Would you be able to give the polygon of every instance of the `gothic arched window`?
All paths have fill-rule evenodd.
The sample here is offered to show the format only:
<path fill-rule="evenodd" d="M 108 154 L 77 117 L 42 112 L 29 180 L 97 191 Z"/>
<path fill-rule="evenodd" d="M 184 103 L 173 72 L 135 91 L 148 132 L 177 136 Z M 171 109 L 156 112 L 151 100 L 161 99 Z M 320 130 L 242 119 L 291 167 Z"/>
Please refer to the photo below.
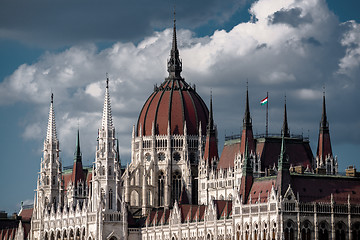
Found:
<path fill-rule="evenodd" d="M 329 230 L 328 225 L 326 221 L 324 221 L 319 224 L 319 228 L 318 232 L 319 240 L 329 240 Z"/>
<path fill-rule="evenodd" d="M 164 204 L 164 189 L 165 181 L 165 177 L 163 172 L 160 172 L 158 178 L 158 200 L 159 206 L 163 206 Z"/>
<path fill-rule="evenodd" d="M 172 177 L 173 195 L 173 200 L 175 200 L 179 201 L 179 199 L 181 192 L 181 174 L 179 172 L 175 172 Z"/>
<path fill-rule="evenodd" d="M 335 232 L 335 239 L 338 240 L 345 240 L 346 238 L 346 225 L 342 222 L 338 222 L 335 227 L 336 231 Z"/>
<path fill-rule="evenodd" d="M 360 239 L 360 222 L 355 222 L 357 223 L 353 224 L 352 229 L 352 239 L 356 239 L 356 240 Z"/>
<path fill-rule="evenodd" d="M 311 240 L 311 223 L 308 221 L 304 221 L 306 222 L 303 222 L 301 230 L 301 239 L 304 240 Z"/>
<path fill-rule="evenodd" d="M 293 221 L 289 220 L 286 223 L 286 224 L 284 228 L 284 232 L 285 240 L 295 240 L 295 225 Z"/>

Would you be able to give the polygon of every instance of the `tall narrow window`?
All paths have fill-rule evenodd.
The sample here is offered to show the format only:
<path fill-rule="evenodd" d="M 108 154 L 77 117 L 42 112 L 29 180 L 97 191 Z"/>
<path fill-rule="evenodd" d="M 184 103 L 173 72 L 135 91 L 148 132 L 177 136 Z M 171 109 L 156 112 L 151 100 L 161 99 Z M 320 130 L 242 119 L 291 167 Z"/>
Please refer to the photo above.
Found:
<path fill-rule="evenodd" d="M 109 209 L 112 209 L 113 207 L 113 191 L 111 188 L 109 191 Z"/>
<path fill-rule="evenodd" d="M 164 189 L 165 181 L 165 177 L 163 172 L 160 172 L 158 178 L 158 200 L 159 206 L 163 206 L 164 204 Z"/>
<path fill-rule="evenodd" d="M 175 172 L 173 175 L 172 180 L 173 192 L 172 190 L 173 196 L 173 200 L 179 201 L 179 199 L 181 192 L 181 174 L 179 172 Z"/>

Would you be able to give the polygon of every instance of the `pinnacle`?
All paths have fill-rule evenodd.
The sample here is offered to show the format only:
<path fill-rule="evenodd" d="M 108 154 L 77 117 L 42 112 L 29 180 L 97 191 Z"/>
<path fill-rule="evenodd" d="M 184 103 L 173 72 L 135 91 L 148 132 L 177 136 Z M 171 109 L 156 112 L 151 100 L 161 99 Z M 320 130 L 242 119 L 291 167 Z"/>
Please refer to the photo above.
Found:
<path fill-rule="evenodd" d="M 46 140 L 52 142 L 58 141 L 57 140 L 57 135 L 56 128 L 55 115 L 53 105 L 53 94 L 51 94 L 51 101 L 49 113 L 48 122 L 47 133 Z"/>
<path fill-rule="evenodd" d="M 76 162 L 81 162 L 81 157 L 80 144 L 79 129 L 78 130 L 77 135 L 76 150 L 74 158 L 75 163 Z"/>
<path fill-rule="evenodd" d="M 288 127 L 287 115 L 286 100 L 286 95 L 285 97 L 284 112 L 284 119 L 282 129 L 282 135 L 284 135 L 284 137 L 290 137 L 290 131 Z"/>
<path fill-rule="evenodd" d="M 172 46 L 170 54 L 170 58 L 168 62 L 168 66 L 169 78 L 181 78 L 181 76 L 180 74 L 182 70 L 182 63 L 179 57 L 179 52 L 177 46 L 176 27 L 175 10 L 174 13 L 174 18 L 173 35 Z"/>
<path fill-rule="evenodd" d="M 246 95 L 246 100 L 245 113 L 243 121 L 243 127 L 245 128 L 250 125 L 251 125 L 251 119 L 250 112 L 249 103 L 248 90 L 247 88 Z"/>
<path fill-rule="evenodd" d="M 113 127 L 112 114 L 110 100 L 109 89 L 108 84 L 109 78 L 107 78 L 106 81 L 106 86 L 105 93 L 103 110 L 102 123 L 102 128 L 108 128 Z"/>

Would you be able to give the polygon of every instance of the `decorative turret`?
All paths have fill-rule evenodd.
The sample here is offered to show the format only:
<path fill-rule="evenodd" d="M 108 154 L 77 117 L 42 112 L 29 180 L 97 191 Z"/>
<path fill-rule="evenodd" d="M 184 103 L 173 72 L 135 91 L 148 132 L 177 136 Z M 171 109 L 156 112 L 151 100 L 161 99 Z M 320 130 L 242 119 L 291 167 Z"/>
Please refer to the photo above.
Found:
<path fill-rule="evenodd" d="M 37 199 L 38 203 L 43 207 L 49 207 L 54 204 L 55 208 L 61 199 L 61 163 L 59 157 L 59 142 L 57 138 L 56 126 L 54 109 L 53 105 L 54 101 L 54 97 L 51 93 L 51 99 L 48 122 L 47 131 L 46 137 L 44 141 L 43 157 L 41 161 L 40 170 L 40 174 L 39 181 L 37 189 Z"/>
<path fill-rule="evenodd" d="M 287 114 L 286 101 L 286 97 L 285 95 L 284 111 L 284 117 L 283 124 L 282 128 L 281 133 L 284 137 L 290 137 L 290 131 L 288 127 Z"/>
<path fill-rule="evenodd" d="M 172 46 L 170 54 L 170 58 L 168 62 L 168 66 L 169 78 L 181 78 L 182 67 L 182 63 L 179 57 L 179 52 L 177 46 L 176 29 L 176 25 L 175 10 L 174 12 L 174 18 L 173 35 Z"/>
<path fill-rule="evenodd" d="M 113 125 L 112 114 L 110 102 L 109 87 L 109 79 L 107 76 L 106 80 L 106 84 L 101 127 L 98 132 L 98 143 L 95 162 L 95 170 L 92 187 L 93 197 L 92 201 L 94 206 L 98 206 L 102 205 L 102 210 L 116 211 L 118 202 L 120 195 L 119 174 L 115 174 L 120 170 L 116 146 L 115 129 Z"/>
<path fill-rule="evenodd" d="M 213 159 L 214 160 L 218 160 L 218 156 L 217 137 L 216 128 L 214 125 L 213 115 L 212 100 L 212 96 L 211 94 L 210 101 L 210 105 L 209 120 L 207 128 L 207 132 L 205 146 L 204 154 L 203 158 L 211 167 Z"/>
<path fill-rule="evenodd" d="M 245 155 L 245 146 L 248 145 L 248 149 L 250 153 L 255 153 L 255 144 L 253 136 L 252 125 L 252 120 L 250 114 L 249 102 L 248 91 L 248 86 L 247 88 L 246 95 L 246 99 L 245 112 L 243 120 L 243 126 L 241 139 L 240 152 L 243 155 Z"/>

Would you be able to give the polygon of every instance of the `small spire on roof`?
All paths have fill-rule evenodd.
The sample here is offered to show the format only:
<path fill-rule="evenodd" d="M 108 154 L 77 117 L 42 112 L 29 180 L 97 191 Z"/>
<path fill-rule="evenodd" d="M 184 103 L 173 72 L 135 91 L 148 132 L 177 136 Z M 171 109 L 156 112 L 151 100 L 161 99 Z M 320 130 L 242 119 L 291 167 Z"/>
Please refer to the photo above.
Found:
<path fill-rule="evenodd" d="M 286 100 L 286 95 L 285 93 L 284 108 L 284 118 L 283 123 L 282 130 L 281 132 L 284 137 L 290 137 L 290 131 L 288 127 L 287 115 Z"/>
<path fill-rule="evenodd" d="M 82 158 L 81 152 L 80 149 L 80 142 L 79 131 L 79 127 L 77 133 L 76 149 L 74 158 L 74 162 L 81 162 Z"/>

